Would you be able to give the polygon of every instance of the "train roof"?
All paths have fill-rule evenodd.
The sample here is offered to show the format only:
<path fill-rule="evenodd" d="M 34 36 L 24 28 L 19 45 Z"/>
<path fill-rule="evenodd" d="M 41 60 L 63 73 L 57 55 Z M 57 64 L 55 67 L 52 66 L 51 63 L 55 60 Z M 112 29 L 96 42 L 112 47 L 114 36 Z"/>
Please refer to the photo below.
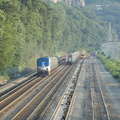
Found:
<path fill-rule="evenodd" d="M 40 57 L 42 58 L 38 58 L 38 60 L 41 59 L 49 59 L 49 57 Z"/>
<path fill-rule="evenodd" d="M 38 58 L 37 60 L 44 59 L 53 59 L 57 57 L 40 57 L 42 58 Z"/>

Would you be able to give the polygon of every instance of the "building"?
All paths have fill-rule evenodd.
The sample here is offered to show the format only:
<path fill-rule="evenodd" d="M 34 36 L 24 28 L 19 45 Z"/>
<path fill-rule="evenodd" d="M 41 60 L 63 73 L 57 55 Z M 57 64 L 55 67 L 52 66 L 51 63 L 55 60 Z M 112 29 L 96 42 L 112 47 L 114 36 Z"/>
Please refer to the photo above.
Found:
<path fill-rule="evenodd" d="M 85 0 L 50 0 L 53 1 L 55 3 L 60 2 L 64 2 L 68 5 L 73 6 L 85 6 Z"/>
<path fill-rule="evenodd" d="M 80 0 L 81 6 L 85 6 L 85 0 Z"/>

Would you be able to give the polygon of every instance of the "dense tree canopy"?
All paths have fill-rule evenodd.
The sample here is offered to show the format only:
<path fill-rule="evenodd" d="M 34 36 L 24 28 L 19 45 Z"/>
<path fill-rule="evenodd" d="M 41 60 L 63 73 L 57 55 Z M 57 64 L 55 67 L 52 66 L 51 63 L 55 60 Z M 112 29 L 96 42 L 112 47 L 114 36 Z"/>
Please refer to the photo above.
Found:
<path fill-rule="evenodd" d="M 64 52 L 62 51 L 67 52 L 71 50 L 80 50 L 84 48 L 89 51 L 98 49 L 98 46 L 90 47 L 90 44 L 99 44 L 103 41 L 105 40 L 106 36 L 105 28 L 104 27 L 104 23 L 100 22 L 93 13 L 88 10 L 86 9 L 88 8 L 75 8 L 59 3 L 60 4 L 42 2 L 39 0 L 1 0 L 0 3 L 0 32 L 1 30 L 0 37 L 0 71 L 10 67 L 21 66 L 27 66 L 25 67 L 32 65 L 32 66 L 36 64 L 36 59 L 39 57 L 44 56 L 48 56 L 57 55 L 57 53 Z"/>

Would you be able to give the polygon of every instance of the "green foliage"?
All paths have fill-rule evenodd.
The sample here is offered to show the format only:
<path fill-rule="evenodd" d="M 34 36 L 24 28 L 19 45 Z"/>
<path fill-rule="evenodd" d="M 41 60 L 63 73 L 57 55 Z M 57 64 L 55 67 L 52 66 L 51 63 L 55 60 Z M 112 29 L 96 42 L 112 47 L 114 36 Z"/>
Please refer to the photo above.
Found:
<path fill-rule="evenodd" d="M 113 33 L 114 34 L 113 37 L 117 38 L 117 37 L 114 32 L 116 32 L 119 38 L 120 38 L 120 19 L 119 21 L 120 15 L 120 1 L 115 0 L 117 1 L 111 0 L 107 0 L 107 2 L 103 1 L 100 3 L 102 4 L 100 4 L 102 9 L 101 10 L 97 9 L 97 7 L 95 3 L 89 5 L 88 7 L 95 12 L 95 13 L 98 17 L 100 19 L 107 22 L 111 22 L 112 24 L 112 29 L 114 30 Z M 108 24 L 105 25 L 108 27 Z"/>
<path fill-rule="evenodd" d="M 26 67 L 31 67 L 36 66 L 36 60 L 38 57 L 47 56 L 54 56 L 59 53 L 64 53 L 73 50 L 80 50 L 84 48 L 85 49 L 90 51 L 95 50 L 100 48 L 98 46 L 90 47 L 89 48 L 89 44 L 93 43 L 94 44 L 100 44 L 105 39 L 106 35 L 104 24 L 100 22 L 92 12 L 91 12 L 86 8 L 74 8 L 66 5 L 62 3 L 57 4 L 50 2 L 51 3 L 42 2 L 39 0 L 1 0 L 0 3 L 0 23 L 1 29 L 0 38 L 0 70 L 4 70 L 7 68 L 19 66 Z"/>
<path fill-rule="evenodd" d="M 12 63 L 14 56 L 14 44 L 13 46 L 14 42 L 14 35 L 15 37 L 13 30 L 13 26 L 11 24 L 11 17 L 4 15 L 6 14 L 2 11 L 0 11 L 0 25 L 1 27 L 0 32 L 1 30 L 0 39 L 0 70 L 2 70 L 2 68 L 5 69 L 9 66 L 13 65 L 12 64 Z"/>
<path fill-rule="evenodd" d="M 103 55 L 102 54 L 100 51 L 98 54 L 98 56 L 104 64 L 105 68 L 109 71 L 110 71 L 110 72 L 114 78 L 118 79 L 119 81 L 120 79 L 120 62 L 116 62 L 115 60 L 107 58 Z"/>

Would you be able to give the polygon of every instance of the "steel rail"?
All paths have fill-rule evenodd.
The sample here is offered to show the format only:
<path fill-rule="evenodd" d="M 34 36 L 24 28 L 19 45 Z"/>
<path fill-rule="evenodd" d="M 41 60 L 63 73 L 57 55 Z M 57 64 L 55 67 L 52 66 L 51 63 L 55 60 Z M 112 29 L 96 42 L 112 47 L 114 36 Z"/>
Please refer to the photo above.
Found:
<path fill-rule="evenodd" d="M 60 109 L 60 107 L 65 96 L 68 94 L 66 94 L 70 88 L 70 84 L 72 83 L 75 73 L 72 76 L 66 89 L 62 96 L 56 108 L 51 117 L 50 120 L 55 120 L 56 118 L 55 116 L 58 116 L 59 113 L 58 113 L 59 111 L 58 110 Z M 75 91 L 74 91 L 73 95 L 70 101 L 70 106 L 68 105 L 68 107 L 70 107 L 71 109 L 72 103 L 71 102 L 73 102 L 74 96 L 75 96 Z M 69 112 L 71 110 L 68 108 L 68 111 L 67 112 Z M 81 67 L 82 65 L 80 67 L 79 69 L 81 69 Z M 63 116 L 67 116 L 63 114 Z M 78 70 L 75 70 L 75 72 Z M 67 113 L 67 115 L 70 113 Z M 77 79 L 80 78 L 78 77 Z M 83 64 L 83 62 L 81 64 Z M 80 72 L 80 70 L 79 71 Z M 77 82 L 77 80 L 76 81 Z M 75 86 L 77 86 L 75 85 Z M 78 66 L 79 67 L 79 66 Z M 78 68 L 77 68 L 78 69 Z M 75 83 L 76 84 L 76 83 Z M 76 89 L 76 88 L 75 88 Z M 67 108 L 66 108 L 67 109 Z M 58 113 L 58 114 L 57 113 Z M 64 117 L 65 118 L 65 117 Z M 62 119 L 62 118 L 61 119 Z"/>
<path fill-rule="evenodd" d="M 109 113 L 107 107 L 107 105 L 105 101 L 103 93 L 101 87 L 99 79 L 99 74 L 96 69 L 95 64 L 94 67 L 96 72 L 96 76 L 98 81 L 98 84 L 101 94 L 104 104 L 105 110 L 106 108 L 107 116 L 108 120 L 110 120 Z"/>
<path fill-rule="evenodd" d="M 35 76 L 31 75 L 29 77 L 22 79 L 14 81 L 12 82 L 14 83 L 11 83 L 2 89 L 1 88 L 0 94 L 2 95 L 0 95 L 2 99 L 2 96 L 7 94 L 8 93 L 9 95 L 9 92 L 16 88 L 17 87 L 21 86 L 19 85 L 24 85 L 25 81 L 26 83 L 30 80 L 28 79 L 31 79 Z M 61 68 L 61 65 L 60 65 L 53 71 L 52 72 L 49 76 L 50 76 L 55 73 L 55 71 L 59 69 L 60 66 Z M 47 75 L 47 77 L 48 77 L 48 76 Z M 21 83 L 21 81 L 22 81 L 22 82 Z M 3 92 L 3 95 L 2 94 Z M 7 93 L 6 93 L 6 92 L 7 92 Z"/>
<path fill-rule="evenodd" d="M 16 80 L 5 85 L 1 87 L 0 86 L 0 90 L 1 90 L 9 86 L 18 82 L 18 83 L 23 79 L 27 80 L 28 79 L 36 74 L 36 70 L 32 72 L 27 74 L 27 75 L 21 77 Z M 1 93 L 1 92 L 0 91 L 0 93 Z"/>
<path fill-rule="evenodd" d="M 11 89 L 13 89 L 14 86 L 14 88 L 17 87 L 19 84 L 22 84 L 25 81 L 36 75 L 37 74 L 36 69 L 33 71 L 19 78 L 17 80 L 15 80 L 16 81 L 11 82 L 1 87 L 0 87 L 0 96 L 2 96 L 3 92 L 5 93 L 6 92 L 10 91 Z M 64 60 L 64 58 L 62 57 L 58 60 L 59 63 L 60 61 Z M 4 90 L 6 88 L 8 87 L 9 89 Z M 59 64 L 62 65 L 63 63 Z M 3 90 L 4 90 L 4 91 Z"/>
<path fill-rule="evenodd" d="M 19 111 L 12 119 L 12 120 L 16 120 L 20 117 L 21 119 L 20 115 L 21 117 L 24 112 L 25 114 L 26 109 L 28 113 L 28 108 L 31 104 L 32 106 L 36 100 L 37 99 L 38 99 L 41 94 L 52 84 L 50 83 L 53 83 L 56 78 L 65 70 L 68 66 L 64 68 L 57 76 L 44 87 L 32 100 L 25 106 L 24 107 L 24 108 Z"/>
<path fill-rule="evenodd" d="M 40 78 L 35 79 L 36 77 L 35 78 L 33 77 L 32 79 L 30 79 L 31 80 L 31 82 L 26 85 L 26 86 L 23 86 L 23 84 L 19 86 L 20 89 L 16 88 L 9 92 L 17 91 L 10 95 L 8 92 L 7 95 L 8 97 L 5 98 L 5 99 L 1 100 L 2 98 L 0 98 L 1 101 L 0 103 L 2 105 L 0 106 L 0 110 L 7 106 L 8 104 L 10 104 L 10 101 L 12 101 L 13 102 L 15 99 L 17 99 L 18 96 L 21 96 L 21 94 L 23 93 L 23 91 L 27 91 L 29 89 L 29 86 L 33 86 L 34 85 L 33 83 L 39 80 Z M 4 98 L 4 96 L 2 96 Z M 34 80 L 33 79 L 34 79 Z M 33 80 L 33 81 L 32 81 Z M 23 87 L 22 86 L 23 86 Z M 21 88 L 20 88 L 21 87 Z M 21 94 L 20 94 L 21 93 Z"/>
<path fill-rule="evenodd" d="M 41 113 L 42 111 L 41 107 L 42 108 L 47 101 L 49 100 L 49 96 L 53 94 L 54 93 L 56 89 L 58 89 L 59 86 L 64 79 L 65 77 L 71 69 L 72 67 L 71 65 L 70 69 L 69 67 L 65 73 L 55 85 L 47 95 L 38 106 L 31 114 L 27 119 L 28 120 L 32 120 L 37 118 L 37 114 L 35 113 L 39 113 L 40 115 L 40 111 Z M 41 111 L 39 110 L 41 109 Z M 44 109 L 45 108 L 43 108 L 43 109 Z M 42 116 L 41 115 L 41 117 L 42 117 Z M 41 119 L 41 118 L 40 117 L 40 119 Z"/>
<path fill-rule="evenodd" d="M 92 76 L 91 75 L 92 79 L 91 77 L 90 84 L 91 92 L 92 106 L 93 120 L 96 120 L 96 116 L 98 120 L 103 120 L 101 119 L 105 120 L 108 119 L 106 120 L 110 120 L 107 109 L 106 110 L 106 106 L 103 94 L 102 95 L 102 91 L 99 84 L 98 78 L 98 74 L 95 68 L 95 64 L 93 62 L 93 60 L 90 68 L 91 72 L 91 74 Z M 99 98 L 100 99 L 102 100 L 100 101 L 102 105 L 103 107 L 104 105 L 104 110 L 105 112 L 103 117 L 103 114 L 100 114 L 104 111 L 102 110 L 101 112 L 101 106 L 99 102 Z M 96 93 L 96 88 L 97 86 L 98 93 Z M 94 71 L 94 75 L 93 73 Z M 99 93 L 99 97 L 98 95 Z M 100 113 L 97 113 L 98 112 Z"/>
<path fill-rule="evenodd" d="M 6 113 L 9 109 L 12 108 L 12 106 L 16 105 L 16 103 L 18 103 L 18 101 L 19 101 L 24 98 L 24 97 L 30 93 L 30 91 L 33 91 L 34 89 L 36 89 L 37 86 L 39 86 L 42 82 L 44 82 L 44 80 L 45 80 L 51 76 L 48 76 L 44 78 L 36 84 L 30 88 L 28 91 L 25 92 L 25 93 L 20 96 L 12 102 L 9 105 L 2 109 L 0 113 L 0 116 L 2 116 L 4 113 Z M 55 73 L 55 71 L 53 71 L 52 73 Z M 61 67 L 59 67 L 59 70 L 62 66 Z M 37 79 L 39 79 L 38 77 Z M 64 67 L 64 66 L 63 66 Z M 51 74 L 52 75 L 52 74 Z"/>
<path fill-rule="evenodd" d="M 77 88 L 79 85 L 78 86 L 79 83 L 77 79 L 77 81 L 76 86 L 71 100 L 69 108 L 67 112 L 67 114 L 65 120 L 68 120 L 70 115 L 70 113 L 72 109 L 73 104 L 76 94 Z M 83 64 L 84 61 L 82 61 L 79 72 L 78 79 L 81 79 L 80 78 L 80 74 Z"/>

